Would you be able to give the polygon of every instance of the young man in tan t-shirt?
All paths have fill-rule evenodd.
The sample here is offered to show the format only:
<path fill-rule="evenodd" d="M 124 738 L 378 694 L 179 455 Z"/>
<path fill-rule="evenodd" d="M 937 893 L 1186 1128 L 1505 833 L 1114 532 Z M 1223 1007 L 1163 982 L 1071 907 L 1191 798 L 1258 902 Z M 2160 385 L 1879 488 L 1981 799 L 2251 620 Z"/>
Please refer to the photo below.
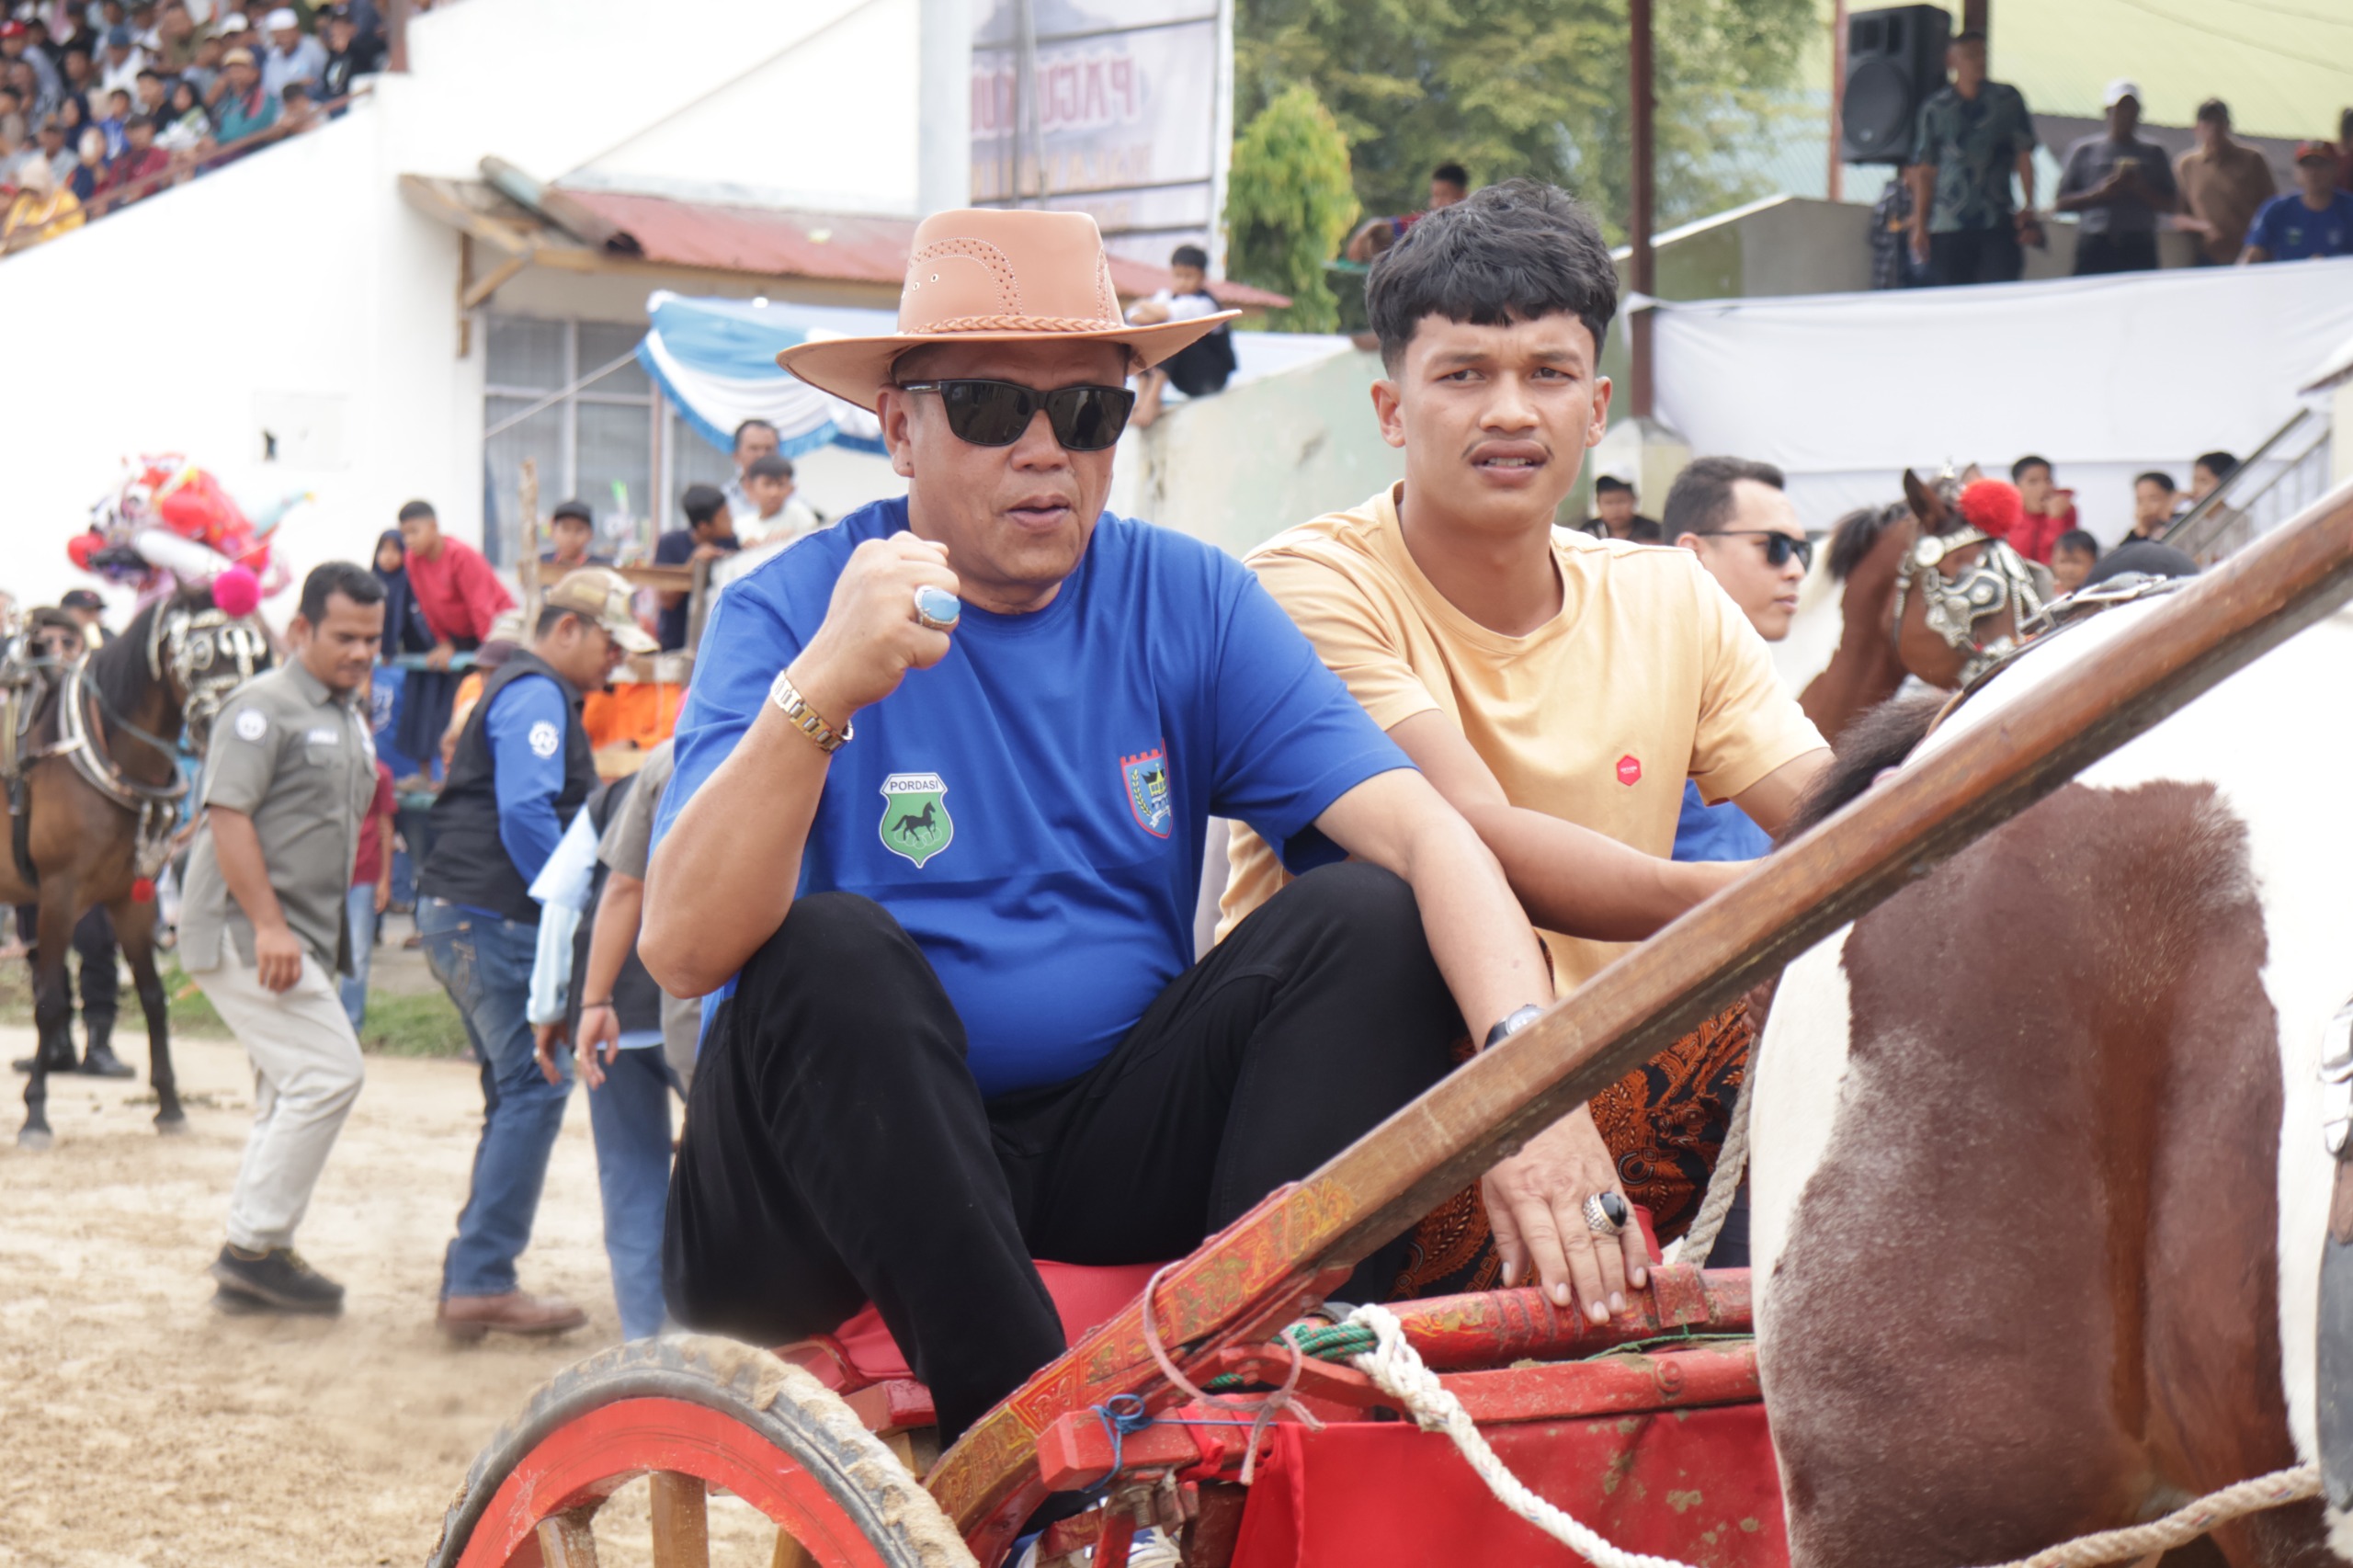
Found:
<path fill-rule="evenodd" d="M 1367 301 L 1389 376 L 1371 391 L 1383 437 L 1405 452 L 1405 480 L 1352 510 L 1327 515 L 1279 536 L 1246 559 L 1374 719 L 1483 837 L 1543 935 L 1563 988 L 1574 987 L 1740 869 L 1667 865 L 1687 777 L 1710 802 L 1731 799 L 1769 832 L 1779 827 L 1831 754 L 1774 674 L 1763 640 L 1689 551 L 1597 540 L 1551 524 L 1606 425 L 1611 384 L 1594 369 L 1617 296 L 1610 257 L 1588 213 L 1559 189 L 1523 179 L 1492 187 L 1422 222 L 1373 266 Z M 1226 929 L 1274 893 L 1284 876 L 1264 842 L 1237 828 L 1221 922 Z M 1534 1263 L 1550 1278 L 1544 1239 L 1491 1177 L 1485 1195 L 1506 1282 Z M 1631 1148 L 1604 1144 L 1585 1109 L 1529 1147 L 1623 1175 Z M 1657 859 L 1637 871 L 1595 849 L 1594 833 Z"/>

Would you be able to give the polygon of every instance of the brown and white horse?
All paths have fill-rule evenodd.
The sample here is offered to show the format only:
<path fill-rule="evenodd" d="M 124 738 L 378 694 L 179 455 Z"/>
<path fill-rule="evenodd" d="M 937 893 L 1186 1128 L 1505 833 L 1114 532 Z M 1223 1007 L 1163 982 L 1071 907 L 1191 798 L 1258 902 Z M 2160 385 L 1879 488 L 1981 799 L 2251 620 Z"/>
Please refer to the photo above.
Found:
<path fill-rule="evenodd" d="M 2323 1147 L 2322 1040 L 2353 990 L 2353 820 L 2342 794 L 2353 772 L 2353 610 L 2310 628 L 1789 966 L 1753 1072 L 1753 1255 L 1760 1292 L 1760 1365 L 1799 1568 L 1945 1568 L 2012 1560 L 2079 1534 L 2149 1519 L 2215 1488 L 2317 1457 L 2319 1270 L 2336 1162 Z M 2128 603 L 2032 645 L 1943 721 L 1917 756 L 2002 714 L 2149 610 Z M 2174 1557 L 2244 1567 L 2333 1562 L 2319 1502 L 2252 1516 Z"/>

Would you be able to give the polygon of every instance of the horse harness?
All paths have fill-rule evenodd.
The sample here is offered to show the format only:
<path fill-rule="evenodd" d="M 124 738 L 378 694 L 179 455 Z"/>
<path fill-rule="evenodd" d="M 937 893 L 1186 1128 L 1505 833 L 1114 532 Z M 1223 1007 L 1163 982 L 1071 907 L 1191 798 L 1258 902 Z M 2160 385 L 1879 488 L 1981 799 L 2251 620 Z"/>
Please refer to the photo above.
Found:
<path fill-rule="evenodd" d="M 1975 624 L 2009 607 L 2015 626 L 2021 626 L 2045 609 L 2041 591 L 2028 562 L 2005 541 L 1969 525 L 1952 533 L 1923 535 L 1912 546 L 1898 574 L 1891 637 L 1900 645 L 1907 599 L 1915 587 L 1924 599 L 1924 620 L 1928 629 L 1965 658 L 1960 673 L 1962 687 L 1968 687 L 2021 644 L 2011 634 L 1980 642 Z M 1941 564 L 1955 552 L 1973 545 L 1984 546 L 1978 558 L 1948 580 Z"/>
<path fill-rule="evenodd" d="M 39 886 L 30 849 L 29 776 L 33 765 L 48 757 L 65 756 L 85 783 L 137 819 L 134 857 L 137 877 L 152 880 L 164 866 L 189 786 L 177 766 L 180 744 L 133 723 L 117 710 L 89 676 L 87 655 L 62 662 L 34 657 L 22 636 L 13 639 L 0 665 L 0 688 L 5 688 L 6 723 L 0 723 L 0 779 L 5 779 L 14 862 L 28 886 Z M 177 685 L 185 729 L 201 756 L 212 721 L 232 691 L 267 664 L 267 637 L 252 620 L 208 608 L 166 608 L 153 618 L 146 652 L 149 673 L 155 680 Z M 155 785 L 130 776 L 106 747 L 108 729 L 139 742 L 173 764 L 170 782 Z M 56 738 L 45 746 L 29 745 L 41 686 L 57 683 Z"/>

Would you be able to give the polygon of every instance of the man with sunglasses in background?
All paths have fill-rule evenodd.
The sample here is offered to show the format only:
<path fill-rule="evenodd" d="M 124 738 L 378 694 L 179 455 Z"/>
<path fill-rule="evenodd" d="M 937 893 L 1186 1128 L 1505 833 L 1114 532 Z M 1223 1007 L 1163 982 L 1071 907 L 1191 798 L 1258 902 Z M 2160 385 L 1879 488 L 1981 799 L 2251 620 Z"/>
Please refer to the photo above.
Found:
<path fill-rule="evenodd" d="M 802 344 L 779 357 L 801 380 L 875 412 L 908 496 L 858 508 L 734 582 L 719 602 L 683 714 L 648 881 L 640 956 L 666 990 L 721 997 L 709 1012 L 665 1228 L 666 1300 L 681 1323 L 767 1344 L 830 1330 L 871 1300 L 934 1395 L 943 1438 L 951 1439 L 1065 1346 L 1033 1256 L 1099 1266 L 1171 1259 L 1333 1154 L 1447 1072 L 1457 1037 L 1498 1038 L 1552 995 L 1538 945 L 1492 855 L 1368 718 L 1242 564 L 1194 539 L 1104 513 L 1115 443 L 1133 405 L 1124 382 L 1228 318 L 1126 324 L 1092 218 L 1070 211 L 952 211 L 927 218 L 916 233 L 894 335 Z M 1198 964 L 1191 934 L 1210 815 L 1249 820 L 1302 876 Z M 1404 1252 L 1392 1243 L 1336 1294 L 1387 1295 Z M 1624 1279 L 1581 1275 L 1578 1305 L 1604 1316 Z M 1548 1196 L 1571 1215 L 1597 1193 L 1563 1177 Z M 1546 1272 L 1566 1307 L 1567 1267 Z"/>
<path fill-rule="evenodd" d="M 1813 550 L 1786 494 L 1782 472 L 1771 464 L 1725 456 L 1697 458 L 1676 478 L 1665 502 L 1664 526 L 1672 543 L 1692 551 L 1766 643 L 1779 642 L 1788 636 Z M 1771 848 L 1771 835 L 1733 801 L 1707 803 L 1695 781 L 1687 781 L 1673 851 L 1677 861 L 1728 861 L 1755 859 Z"/>
<path fill-rule="evenodd" d="M 1654 858 L 1671 850 L 1687 779 L 1710 801 L 1731 800 L 1768 831 L 1779 826 L 1831 754 L 1776 676 L 1761 638 L 1690 551 L 1608 540 L 1552 525 L 1584 458 L 1605 433 L 1612 386 L 1596 369 L 1618 293 L 1610 256 L 1589 212 L 1555 187 L 1513 179 L 1427 216 L 1371 266 L 1366 301 L 1387 374 L 1370 392 L 1383 438 L 1404 452 L 1404 479 L 1352 510 L 1330 514 L 1276 537 L 1246 560 L 1377 722 L 1479 832 L 1544 936 L 1560 989 L 1570 991 L 1741 867 L 1649 861 L 1653 898 L 1599 930 L 1590 840 L 1595 833 Z M 1745 1021 L 1727 1015 L 1611 1088 L 1549 1134 L 1551 1159 L 1614 1172 L 1668 1239 L 1690 1219 L 1745 1059 Z M 1524 1198 L 1491 1176 L 1484 1194 L 1496 1256 L 1445 1284 L 1472 1290 L 1520 1277 L 1543 1260 Z M 1234 929 L 1282 888 L 1285 871 L 1261 836 L 1237 826 L 1221 928 Z M 1682 532 L 1671 497 L 1664 519 L 1669 539 Z"/>

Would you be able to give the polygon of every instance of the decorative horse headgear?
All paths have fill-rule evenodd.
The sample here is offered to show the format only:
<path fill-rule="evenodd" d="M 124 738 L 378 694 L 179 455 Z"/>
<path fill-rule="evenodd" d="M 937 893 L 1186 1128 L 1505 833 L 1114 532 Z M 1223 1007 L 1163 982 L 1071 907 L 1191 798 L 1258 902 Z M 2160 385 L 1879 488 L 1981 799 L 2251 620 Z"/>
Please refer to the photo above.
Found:
<path fill-rule="evenodd" d="M 207 748 L 210 725 L 232 691 L 268 665 L 269 648 L 265 631 L 252 614 L 233 615 L 218 608 L 167 608 L 153 618 L 147 654 L 150 672 L 156 679 L 168 679 L 179 687 L 189 747 L 200 756 Z"/>
<path fill-rule="evenodd" d="M 1892 634 L 1900 642 L 1908 596 L 1915 591 L 1922 597 L 1926 627 L 1963 657 L 1959 682 L 1966 686 L 2018 645 L 2012 633 L 1981 639 L 1977 624 L 2009 608 L 2012 627 L 2020 626 L 2043 608 L 2041 593 L 2031 568 L 2002 537 L 2017 520 L 2016 492 L 1985 480 L 1963 486 L 1949 468 L 1928 489 L 1961 524 L 1952 531 L 1930 534 L 1927 518 L 1898 574 Z M 1973 547 L 1975 554 L 1968 560 L 1955 559 Z"/>

